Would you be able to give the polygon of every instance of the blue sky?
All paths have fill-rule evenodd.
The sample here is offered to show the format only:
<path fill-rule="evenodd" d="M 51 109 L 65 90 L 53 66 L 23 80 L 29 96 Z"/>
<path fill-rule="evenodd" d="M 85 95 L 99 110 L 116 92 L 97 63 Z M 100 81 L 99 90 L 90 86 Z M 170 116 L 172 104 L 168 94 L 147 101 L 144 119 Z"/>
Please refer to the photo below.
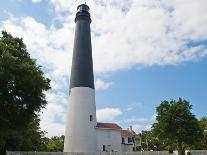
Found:
<path fill-rule="evenodd" d="M 155 121 L 156 112 L 156 108 L 162 100 L 178 99 L 180 97 L 189 100 L 193 106 L 192 112 L 199 118 L 207 115 L 206 111 L 207 107 L 207 60 L 207 19 L 205 15 L 207 14 L 207 0 L 171 0 L 169 1 L 161 0 L 89 0 L 87 2 L 91 9 L 92 22 L 91 26 L 92 36 L 94 67 L 96 91 L 97 117 L 98 121 L 111 122 L 116 122 L 124 128 L 128 128 L 131 124 L 136 132 L 149 129 L 151 124 Z M 83 1 L 67 0 L 8 0 L 1 2 L 0 9 L 0 30 L 6 30 L 15 36 L 23 38 L 32 57 L 36 59 L 38 64 L 42 66 L 46 76 L 52 79 L 51 85 L 53 89 L 46 93 L 48 104 L 41 114 L 41 128 L 47 131 L 49 136 L 59 135 L 64 134 L 65 122 L 68 103 L 68 91 L 73 43 L 74 29 L 75 25 L 74 20 L 77 5 Z"/>

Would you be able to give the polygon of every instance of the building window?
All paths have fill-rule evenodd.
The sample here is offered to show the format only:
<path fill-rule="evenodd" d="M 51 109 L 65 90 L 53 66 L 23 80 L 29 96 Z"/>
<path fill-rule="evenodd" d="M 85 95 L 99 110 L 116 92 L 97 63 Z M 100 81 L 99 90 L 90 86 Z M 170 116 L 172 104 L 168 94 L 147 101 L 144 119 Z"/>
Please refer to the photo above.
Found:
<path fill-rule="evenodd" d="M 124 137 L 122 137 L 122 143 L 125 143 Z"/>
<path fill-rule="evenodd" d="M 132 138 L 132 142 L 135 143 L 135 140 L 133 136 Z"/>
<path fill-rule="evenodd" d="M 93 117 L 94 116 L 90 115 L 90 121 L 93 121 Z"/>
<path fill-rule="evenodd" d="M 130 137 L 128 137 L 128 143 L 131 143 L 132 142 L 132 138 Z"/>
<path fill-rule="evenodd" d="M 103 151 L 106 151 L 106 147 L 107 146 L 103 145 Z"/>

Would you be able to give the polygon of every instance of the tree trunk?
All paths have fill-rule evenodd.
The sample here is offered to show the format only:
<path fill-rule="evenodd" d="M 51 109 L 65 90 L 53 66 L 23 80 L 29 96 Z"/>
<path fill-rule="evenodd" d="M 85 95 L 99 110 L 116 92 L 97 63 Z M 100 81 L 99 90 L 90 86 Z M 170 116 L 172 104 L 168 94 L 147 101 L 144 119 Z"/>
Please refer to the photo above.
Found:
<path fill-rule="evenodd" d="M 178 153 L 180 155 L 185 155 L 185 150 L 183 149 L 181 150 L 179 150 Z"/>
<path fill-rule="evenodd" d="M 3 148 L 3 153 L 2 151 L 3 155 L 6 155 L 7 145 L 5 144 Z"/>
<path fill-rule="evenodd" d="M 185 149 L 182 144 L 179 144 L 178 149 L 178 154 L 181 155 L 185 155 Z"/>

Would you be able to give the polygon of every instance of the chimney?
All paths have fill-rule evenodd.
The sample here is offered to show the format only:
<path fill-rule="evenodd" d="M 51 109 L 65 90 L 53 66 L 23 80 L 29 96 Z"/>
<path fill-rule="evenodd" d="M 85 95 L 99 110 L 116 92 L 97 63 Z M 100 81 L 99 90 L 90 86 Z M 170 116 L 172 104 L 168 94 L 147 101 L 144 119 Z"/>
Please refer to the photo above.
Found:
<path fill-rule="evenodd" d="M 130 131 L 132 131 L 132 125 L 130 125 Z"/>

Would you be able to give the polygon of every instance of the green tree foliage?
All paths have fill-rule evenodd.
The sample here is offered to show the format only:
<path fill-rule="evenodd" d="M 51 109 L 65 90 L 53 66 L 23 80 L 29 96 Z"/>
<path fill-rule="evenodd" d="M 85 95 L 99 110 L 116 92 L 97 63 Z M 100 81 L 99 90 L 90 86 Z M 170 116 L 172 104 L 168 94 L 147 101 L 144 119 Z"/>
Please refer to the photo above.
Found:
<path fill-rule="evenodd" d="M 62 152 L 63 151 L 64 143 L 64 136 L 63 135 L 59 137 L 57 136 L 55 136 L 50 139 L 49 140 L 47 144 L 47 151 L 54 152 Z"/>
<path fill-rule="evenodd" d="M 189 102 L 180 98 L 178 101 L 173 100 L 169 101 L 165 101 L 161 102 L 160 106 L 158 106 L 156 110 L 157 112 L 157 116 L 156 118 L 157 122 L 153 124 L 153 131 L 158 138 L 162 141 L 164 145 L 168 146 L 169 149 L 177 149 L 180 155 L 184 155 L 184 153 L 185 149 L 190 147 L 194 145 L 203 138 L 203 132 L 198 120 L 196 118 L 191 112 L 192 107 Z"/>
<path fill-rule="evenodd" d="M 141 141 L 141 146 L 139 146 L 135 149 L 138 151 L 145 150 L 145 151 L 149 150 L 148 151 L 152 150 L 157 151 L 165 150 L 165 147 L 160 139 L 158 139 L 158 137 L 154 134 L 152 130 L 150 131 L 142 131 L 140 134 L 136 135 L 135 140 L 137 140 L 137 143 L 140 143 Z"/>
<path fill-rule="evenodd" d="M 207 118 L 206 117 L 202 117 L 204 118 L 201 118 L 199 122 L 203 132 L 203 136 L 204 134 L 203 140 L 201 146 L 202 144 L 202 149 L 207 149 Z"/>
<path fill-rule="evenodd" d="M 15 150 L 32 151 L 45 151 L 47 150 L 46 145 L 46 143 L 44 143 L 44 132 L 40 130 L 39 123 L 40 122 L 39 118 L 34 117 L 34 119 L 30 122 L 26 128 L 20 131 L 11 130 L 13 134 L 9 134 L 8 138 L 7 136 L 7 141 L 6 146 L 7 144 L 7 150 Z"/>
<path fill-rule="evenodd" d="M 196 144 L 190 147 L 190 149 L 205 150 L 207 149 L 207 118 L 206 117 L 202 117 L 199 121 L 200 126 L 203 132 L 203 137 L 199 142 L 198 140 Z"/>
<path fill-rule="evenodd" d="M 161 151 L 162 150 L 166 150 L 165 146 L 162 142 L 155 134 L 153 131 L 149 131 L 146 133 L 146 137 L 148 144 L 148 148 L 151 150 Z"/>
<path fill-rule="evenodd" d="M 22 140 L 21 150 L 28 151 L 43 151 L 47 149 L 46 147 L 45 136 L 45 132 L 41 131 L 40 126 L 40 119 L 36 117 L 34 117 L 34 119 L 30 122 L 28 126 L 24 131 L 24 133 L 22 133 L 22 137 L 23 141 Z"/>
<path fill-rule="evenodd" d="M 33 138 L 37 137 L 42 135 L 38 128 L 39 126 L 39 122 L 37 114 L 46 104 L 45 96 L 43 92 L 50 89 L 50 80 L 44 77 L 40 67 L 36 64 L 35 60 L 31 59 L 30 56 L 22 39 L 17 38 L 13 37 L 9 34 L 3 30 L 0 40 L 0 153 L 4 152 L 7 149 L 13 150 L 26 149 L 24 145 L 32 143 L 40 143 L 32 139 L 23 139 L 29 136 L 28 135 L 32 134 Z M 35 150 L 37 148 L 28 146 L 27 147 L 29 149 Z"/>

